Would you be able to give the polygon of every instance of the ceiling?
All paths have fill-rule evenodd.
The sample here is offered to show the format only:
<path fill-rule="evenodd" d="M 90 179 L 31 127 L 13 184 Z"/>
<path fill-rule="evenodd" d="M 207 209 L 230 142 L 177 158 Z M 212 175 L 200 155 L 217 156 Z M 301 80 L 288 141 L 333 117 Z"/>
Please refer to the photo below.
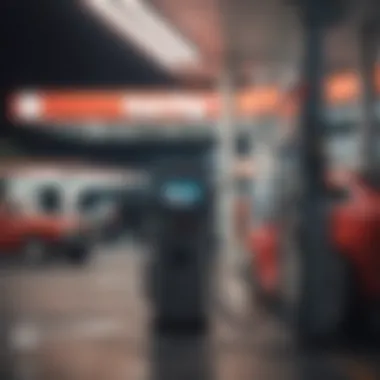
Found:
<path fill-rule="evenodd" d="M 2 0 L 0 4 L 0 32 L 3 38 L 2 45 L 2 74 L 6 87 L 33 86 L 100 86 L 104 87 L 127 86 L 178 86 L 178 77 L 162 69 L 119 38 L 89 13 L 83 12 L 79 0 Z M 145 0 L 152 4 L 160 13 L 184 35 L 196 44 L 202 53 L 203 61 L 199 67 L 180 67 L 180 72 L 193 81 L 194 77 L 216 78 L 219 73 L 227 51 L 234 60 L 240 62 L 239 70 L 246 71 L 257 81 L 272 81 L 297 68 L 302 52 L 302 34 L 295 8 L 285 4 L 285 0 Z M 333 71 L 355 66 L 357 58 L 356 28 L 366 8 L 373 11 L 376 0 L 341 0 L 355 3 L 351 12 L 340 26 L 330 31 L 326 43 L 328 69 Z"/>
<path fill-rule="evenodd" d="M 3 88 L 32 87 L 105 87 L 178 86 L 178 77 L 161 69 L 113 34 L 94 18 L 80 10 L 77 0 L 1 0 L 0 5 L 0 31 L 2 38 L 2 69 L 1 80 Z M 241 61 L 239 69 L 252 73 L 252 81 L 263 82 L 278 81 L 289 73 L 296 71 L 302 55 L 302 34 L 295 10 L 277 0 L 149 0 L 179 31 L 199 46 L 204 62 L 200 69 L 181 68 L 181 72 L 192 81 L 196 77 L 216 79 L 220 73 L 227 51 L 235 62 Z M 330 71 L 356 67 L 357 55 L 357 26 L 363 16 L 365 0 L 360 0 L 342 24 L 329 31 L 326 46 L 328 60 L 327 65 Z M 141 153 L 130 148 L 131 159 Z M 38 149 L 37 139 L 33 144 Z M 46 145 L 53 146 L 50 140 Z"/>
<path fill-rule="evenodd" d="M 189 0 L 185 1 L 171 0 L 149 0 L 179 31 L 200 47 L 204 59 L 201 67 L 188 67 L 180 68 L 180 73 L 186 76 L 192 77 L 196 75 L 212 76 L 219 75 L 227 52 L 234 62 L 239 62 L 239 69 L 253 76 L 253 80 L 274 82 L 298 69 L 302 56 L 303 33 L 299 20 L 299 10 L 282 0 Z M 376 2 L 371 0 L 342 0 L 348 11 L 341 23 L 328 31 L 326 42 L 327 70 L 336 71 L 348 68 L 355 68 L 357 64 L 357 27 L 366 14 L 376 15 Z M 327 2 L 328 7 L 332 2 Z"/>
<path fill-rule="evenodd" d="M 175 86 L 179 83 L 173 74 L 165 71 L 138 52 L 135 48 L 119 38 L 88 12 L 83 12 L 79 0 L 2 0 L 0 4 L 0 32 L 3 38 L 2 45 L 2 80 L 9 86 L 153 86 Z M 240 61 L 240 70 L 247 70 L 257 81 L 272 80 L 281 73 L 294 70 L 300 61 L 302 50 L 302 32 L 295 7 L 287 5 L 285 0 L 146 0 L 185 36 L 196 44 L 202 53 L 203 61 L 199 67 L 182 67 L 179 71 L 194 80 L 194 75 L 209 78 L 218 76 L 227 51 L 235 61 Z M 356 32 L 358 23 L 365 13 L 376 15 L 376 0 L 341 0 L 353 4 L 351 11 L 342 24 L 329 32 L 326 45 L 329 71 L 349 67 L 355 67 L 357 58 Z"/>
<path fill-rule="evenodd" d="M 110 31 L 89 14 L 81 11 L 80 0 L 0 0 L 0 33 L 2 37 L 1 50 L 2 61 L 1 80 L 7 87 L 50 86 L 67 86 L 71 87 L 88 86 L 106 87 L 129 86 L 133 87 L 163 85 L 168 86 L 177 84 L 170 74 L 159 69 L 154 63 L 147 60 L 133 48 L 119 39 Z"/>

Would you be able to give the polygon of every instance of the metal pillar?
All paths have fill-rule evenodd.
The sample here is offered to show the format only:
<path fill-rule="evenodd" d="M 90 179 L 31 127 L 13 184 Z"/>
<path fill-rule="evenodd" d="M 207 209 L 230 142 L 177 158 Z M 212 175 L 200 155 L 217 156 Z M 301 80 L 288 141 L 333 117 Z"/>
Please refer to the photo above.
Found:
<path fill-rule="evenodd" d="M 377 53 L 378 37 L 376 23 L 372 22 L 366 22 L 359 31 L 359 70 L 361 79 L 362 91 L 362 123 L 360 131 L 361 136 L 360 143 L 360 152 L 361 166 L 364 171 L 369 172 L 373 169 L 376 161 L 376 145 L 377 141 L 376 134 L 376 112 L 375 108 L 376 100 L 375 69 L 376 69 Z"/>
<path fill-rule="evenodd" d="M 323 48 L 325 29 L 324 8 L 326 4 L 319 0 L 309 0 L 305 10 L 304 31 L 305 40 L 303 76 L 305 87 L 300 123 L 301 177 L 303 181 L 303 190 L 301 224 L 301 247 L 303 267 L 308 277 L 306 285 L 308 297 L 301 301 L 306 304 L 303 308 L 308 311 L 302 316 L 303 320 L 299 322 L 307 328 L 308 334 L 324 335 L 329 333 L 334 324 L 334 294 L 331 290 L 334 286 L 334 269 L 331 263 L 333 255 L 330 248 L 327 205 L 325 201 L 324 170 L 324 158 L 322 152 L 322 130 L 323 120 L 322 97 L 324 66 L 323 58 L 324 54 Z"/>
<path fill-rule="evenodd" d="M 219 232 L 221 237 L 222 246 L 223 253 L 231 254 L 235 251 L 236 245 L 234 230 L 234 179 L 233 172 L 235 159 L 235 143 L 236 137 L 234 121 L 235 95 L 234 71 L 232 66 L 228 65 L 222 73 L 219 84 L 219 92 L 221 95 L 221 114 L 219 122 L 218 134 L 219 140 L 219 169 L 220 179 L 219 186 L 220 216 L 219 220 L 220 224 Z"/>
<path fill-rule="evenodd" d="M 302 160 L 302 168 L 305 181 L 305 191 L 311 198 L 319 197 L 321 191 L 323 187 L 323 160 L 321 147 L 322 143 L 321 139 L 322 113 L 322 97 L 323 67 L 323 27 L 317 23 L 307 25 L 305 42 L 306 48 L 303 77 L 305 81 L 304 103 L 300 121 L 300 136 Z"/>

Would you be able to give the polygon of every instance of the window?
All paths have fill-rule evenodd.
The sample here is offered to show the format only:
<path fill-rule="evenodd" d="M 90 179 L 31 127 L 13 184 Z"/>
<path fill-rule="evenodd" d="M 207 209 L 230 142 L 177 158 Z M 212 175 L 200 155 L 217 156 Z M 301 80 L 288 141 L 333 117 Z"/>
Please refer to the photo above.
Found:
<path fill-rule="evenodd" d="M 55 213 L 60 212 L 63 206 L 62 191 L 60 185 L 48 185 L 41 188 L 40 187 L 38 199 L 39 197 L 39 205 L 42 211 L 48 213 Z"/>

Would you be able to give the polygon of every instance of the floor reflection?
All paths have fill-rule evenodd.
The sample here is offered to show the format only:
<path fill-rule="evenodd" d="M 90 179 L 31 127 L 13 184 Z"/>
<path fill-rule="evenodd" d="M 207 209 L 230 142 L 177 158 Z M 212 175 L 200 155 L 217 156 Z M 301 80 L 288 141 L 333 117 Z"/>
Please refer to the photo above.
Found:
<path fill-rule="evenodd" d="M 151 316 L 141 280 L 144 257 L 131 246 L 130 254 L 126 254 L 124 245 L 120 251 L 100 251 L 89 267 L 79 270 L 60 265 L 28 271 L 15 270 L 10 276 L 0 276 L 0 286 L 6 286 L 12 312 L 9 316 L 11 328 L 10 338 L 16 372 L 20 379 L 35 380 L 233 380 L 380 380 L 380 355 L 376 352 L 370 353 L 348 348 L 308 353 L 296 349 L 292 335 L 288 328 L 270 313 L 243 307 L 246 301 L 237 302 L 239 292 L 235 283 L 237 278 L 229 267 L 222 268 L 222 281 L 231 294 L 220 303 L 212 305 L 210 330 L 207 335 L 191 337 L 153 335 L 149 328 Z M 8 379 L 11 375 L 4 374 L 0 378 Z M 0 319 L 5 317 L 5 313 L 0 313 Z"/>

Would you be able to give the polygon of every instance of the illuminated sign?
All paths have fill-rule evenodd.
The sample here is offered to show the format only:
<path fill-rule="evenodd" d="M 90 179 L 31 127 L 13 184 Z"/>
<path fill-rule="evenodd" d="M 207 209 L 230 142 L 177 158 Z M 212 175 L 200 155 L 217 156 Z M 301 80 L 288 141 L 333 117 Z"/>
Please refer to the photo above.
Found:
<path fill-rule="evenodd" d="M 22 91 L 14 93 L 10 99 L 9 110 L 9 118 L 15 122 L 36 123 L 46 123 L 50 125 L 57 123 L 68 123 L 73 125 L 94 121 L 106 123 L 126 122 L 135 124 L 141 122 L 161 122 L 163 126 L 170 122 L 190 123 L 196 121 L 208 121 L 218 119 L 222 112 L 221 94 L 213 91 L 119 91 L 85 90 L 42 90 L 35 91 Z M 252 120 L 256 117 L 262 117 L 281 114 L 285 118 L 297 115 L 300 102 L 300 95 L 298 91 L 291 93 L 281 90 L 274 86 L 252 87 L 237 91 L 235 95 L 235 116 L 238 121 Z M 357 74 L 348 72 L 328 77 L 324 83 L 326 101 L 327 105 L 335 107 L 358 101 L 361 92 L 360 79 Z M 377 90 L 380 91 L 380 67 L 377 71 L 376 82 Z"/>
<path fill-rule="evenodd" d="M 203 192 L 201 186 L 196 182 L 189 180 L 174 180 L 165 184 L 162 188 L 162 192 L 161 196 L 164 202 L 169 205 L 176 208 L 188 208 L 198 204 L 203 198 Z"/>

